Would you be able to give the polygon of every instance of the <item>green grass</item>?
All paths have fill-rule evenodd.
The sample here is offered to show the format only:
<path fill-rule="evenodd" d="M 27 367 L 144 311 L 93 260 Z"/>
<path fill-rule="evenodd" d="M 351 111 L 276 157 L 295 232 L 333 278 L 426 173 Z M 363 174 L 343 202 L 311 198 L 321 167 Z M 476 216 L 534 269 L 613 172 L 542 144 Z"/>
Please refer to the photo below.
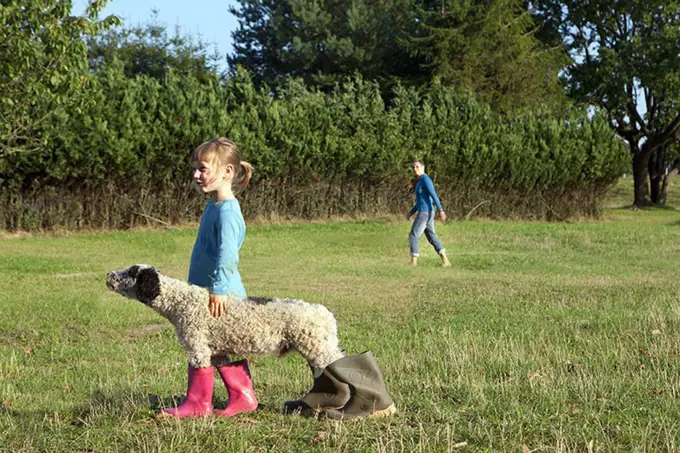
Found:
<path fill-rule="evenodd" d="M 109 292 L 103 282 L 107 271 L 142 262 L 153 264 L 172 277 L 184 278 L 196 229 L 191 228 L 46 237 L 8 238 L 0 241 L 0 451 L 226 451 L 622 451 L 677 451 L 680 447 L 680 279 L 680 212 L 670 208 L 633 211 L 625 207 L 631 200 L 629 180 L 621 182 L 602 220 L 565 223 L 462 221 L 437 226 L 454 266 L 442 269 L 432 249 L 422 239 L 423 255 L 417 268 L 408 267 L 408 224 L 375 221 L 288 225 L 250 226 L 241 256 L 244 282 L 251 295 L 296 297 L 325 304 L 337 315 L 342 345 L 350 353 L 373 350 L 400 412 L 391 419 L 340 423 L 279 415 L 283 401 L 303 395 L 312 382 L 304 361 L 293 354 L 282 360 L 254 356 L 251 367 L 262 409 L 233 419 L 155 421 L 152 410 L 181 397 L 186 387 L 186 360 L 167 321 L 142 305 Z M 216 381 L 215 404 L 224 406 L 227 391 Z M 669 204 L 680 205 L 675 186 Z"/>

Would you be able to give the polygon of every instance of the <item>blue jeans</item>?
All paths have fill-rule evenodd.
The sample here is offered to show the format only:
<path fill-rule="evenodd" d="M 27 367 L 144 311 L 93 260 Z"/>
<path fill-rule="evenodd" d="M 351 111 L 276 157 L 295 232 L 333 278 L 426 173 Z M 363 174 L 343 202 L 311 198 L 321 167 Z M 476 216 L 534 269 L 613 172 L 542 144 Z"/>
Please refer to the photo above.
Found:
<path fill-rule="evenodd" d="M 440 240 L 435 232 L 434 224 L 435 210 L 430 211 L 418 211 L 414 220 L 412 226 L 409 236 L 410 251 L 411 256 L 419 257 L 419 238 L 424 232 L 428 241 L 435 249 L 438 254 L 445 253 L 445 250 Z"/>

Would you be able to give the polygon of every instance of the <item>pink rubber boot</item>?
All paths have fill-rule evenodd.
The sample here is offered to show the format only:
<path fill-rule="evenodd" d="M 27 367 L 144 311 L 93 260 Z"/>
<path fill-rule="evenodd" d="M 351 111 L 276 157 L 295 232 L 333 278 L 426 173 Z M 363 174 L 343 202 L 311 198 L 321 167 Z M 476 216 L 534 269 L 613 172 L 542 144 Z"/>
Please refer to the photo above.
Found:
<path fill-rule="evenodd" d="M 176 408 L 171 408 L 165 409 L 157 414 L 157 418 L 172 417 L 177 417 L 181 418 L 188 417 L 199 417 L 212 414 L 213 410 L 212 400 L 214 381 L 214 367 L 194 368 L 190 364 L 188 367 L 188 385 L 187 394 L 181 405 Z"/>
<path fill-rule="evenodd" d="M 240 413 L 254 411 L 258 406 L 258 402 L 252 385 L 252 381 L 248 366 L 248 362 L 245 359 L 238 362 L 234 362 L 227 365 L 218 367 L 218 371 L 229 393 L 229 400 L 227 406 L 224 410 L 215 410 L 213 414 L 224 417 L 230 417 Z"/>

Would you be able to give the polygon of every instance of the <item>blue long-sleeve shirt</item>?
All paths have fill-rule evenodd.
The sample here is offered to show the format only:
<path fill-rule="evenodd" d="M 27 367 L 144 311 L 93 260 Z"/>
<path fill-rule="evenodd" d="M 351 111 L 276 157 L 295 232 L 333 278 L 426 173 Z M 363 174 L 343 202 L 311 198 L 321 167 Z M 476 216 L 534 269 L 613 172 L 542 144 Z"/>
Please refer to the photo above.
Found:
<path fill-rule="evenodd" d="M 208 289 L 211 293 L 219 295 L 231 294 L 243 297 L 247 297 L 238 269 L 239 256 L 238 252 L 244 240 L 246 227 L 239 204 L 236 199 L 217 202 L 210 200 L 204 210 L 201 220 L 191 258 L 188 278 L 188 282 Z"/>
<path fill-rule="evenodd" d="M 415 188 L 416 201 L 414 206 L 409 212 L 409 216 L 414 214 L 417 211 L 423 212 L 424 211 L 430 211 L 434 210 L 433 203 L 436 205 L 437 209 L 441 211 L 444 210 L 434 188 L 431 178 L 426 174 L 422 174 L 417 180 Z"/>

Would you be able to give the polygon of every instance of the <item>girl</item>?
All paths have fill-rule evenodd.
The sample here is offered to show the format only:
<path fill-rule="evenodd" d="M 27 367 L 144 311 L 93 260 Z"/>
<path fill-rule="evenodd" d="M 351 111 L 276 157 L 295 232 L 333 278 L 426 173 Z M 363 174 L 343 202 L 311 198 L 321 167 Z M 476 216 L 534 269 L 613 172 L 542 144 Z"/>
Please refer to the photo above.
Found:
<path fill-rule="evenodd" d="M 247 186 L 252 176 L 252 166 L 243 160 L 236 144 L 227 138 L 216 138 L 198 146 L 192 156 L 194 171 L 193 177 L 202 192 L 212 195 L 203 212 L 190 263 L 188 282 L 209 289 L 209 309 L 213 317 L 222 316 L 224 311 L 224 298 L 231 296 L 247 297 L 238 269 L 239 251 L 244 239 L 246 229 L 240 206 L 234 195 Z M 159 416 L 192 417 L 213 414 L 227 417 L 256 409 L 258 404 L 253 387 L 246 359 L 216 366 L 229 394 L 229 401 L 226 409 L 213 411 L 212 400 L 215 367 L 199 368 L 188 367 L 188 386 L 187 395 L 183 403 L 175 409 L 165 409 Z"/>
<path fill-rule="evenodd" d="M 427 239 L 442 259 L 442 266 L 450 266 L 444 247 L 435 232 L 434 226 L 435 210 L 434 212 L 433 201 L 439 211 L 440 218 L 442 222 L 446 222 L 446 216 L 441 203 L 436 193 L 431 179 L 425 172 L 425 167 L 423 161 L 417 160 L 412 165 L 414 173 L 418 178 L 415 186 L 416 202 L 412 209 L 408 212 L 407 219 L 417 212 L 409 236 L 411 264 L 415 266 L 419 255 L 419 238 L 424 232 Z"/>

